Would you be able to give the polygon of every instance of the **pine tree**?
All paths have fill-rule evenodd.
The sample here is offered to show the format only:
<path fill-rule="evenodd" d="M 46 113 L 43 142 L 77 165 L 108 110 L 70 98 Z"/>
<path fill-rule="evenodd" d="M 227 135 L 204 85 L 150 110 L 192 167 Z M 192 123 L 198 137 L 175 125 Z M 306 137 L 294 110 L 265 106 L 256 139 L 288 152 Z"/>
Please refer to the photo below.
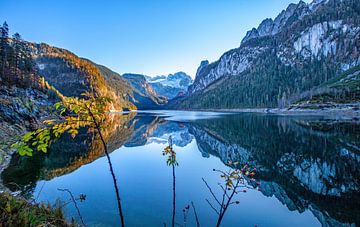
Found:
<path fill-rule="evenodd" d="M 13 40 L 14 56 L 14 76 L 16 80 L 18 80 L 22 81 L 24 79 L 19 76 L 21 75 L 17 75 L 18 68 L 20 67 L 21 59 L 23 56 L 23 54 L 21 42 L 22 42 L 21 37 L 19 33 L 15 33 L 13 36 Z"/>
<path fill-rule="evenodd" d="M 1 35 L 0 39 L 0 44 L 1 62 L 1 77 L 5 79 L 5 68 L 7 61 L 7 52 L 9 44 L 8 45 L 8 40 L 9 30 L 7 22 L 6 21 L 2 24 L 4 25 L 1 27 L 0 35 Z"/>

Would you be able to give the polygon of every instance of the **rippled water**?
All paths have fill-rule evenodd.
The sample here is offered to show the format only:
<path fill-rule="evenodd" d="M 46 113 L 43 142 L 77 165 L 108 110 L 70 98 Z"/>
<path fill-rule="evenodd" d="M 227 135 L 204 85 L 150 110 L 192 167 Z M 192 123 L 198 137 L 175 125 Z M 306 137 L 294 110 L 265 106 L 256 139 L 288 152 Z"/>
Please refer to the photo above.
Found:
<path fill-rule="evenodd" d="M 201 178 L 205 178 L 212 187 L 216 194 L 220 195 L 220 189 L 216 184 L 222 181 L 218 174 L 214 173 L 212 169 L 226 170 L 230 168 L 225 163 L 237 161 L 240 169 L 245 163 L 258 169 L 256 177 L 260 184 L 261 191 L 253 190 L 237 195 L 240 204 L 230 207 L 224 218 L 223 226 L 316 226 L 325 225 L 336 226 L 353 224 L 360 225 L 360 198 L 359 194 L 360 176 L 360 126 L 357 122 L 337 121 L 320 117 L 284 117 L 256 114 L 227 114 L 171 111 L 131 113 L 126 115 L 114 115 L 113 121 L 107 125 L 105 132 L 119 185 L 126 225 L 131 226 L 157 226 L 170 225 L 172 208 L 172 170 L 166 163 L 166 158 L 161 154 L 171 134 L 179 165 L 176 169 L 176 222 L 183 225 L 182 209 L 193 201 L 198 212 L 201 226 L 215 226 L 217 215 L 206 202 L 212 197 Z M 56 189 L 67 188 L 77 195 L 81 193 L 86 194 L 86 200 L 78 204 L 87 225 L 106 226 L 118 225 L 119 221 L 113 185 L 107 162 L 98 140 L 84 131 L 74 140 L 66 135 L 53 144 L 50 153 L 46 155 L 40 154 L 30 158 L 14 156 L 9 167 L 2 173 L 2 180 L 7 187 L 14 191 L 20 190 L 24 194 L 32 196 L 38 201 L 54 204 L 57 200 L 68 201 L 69 195 Z M 74 205 L 70 204 L 65 207 L 67 217 L 79 220 Z M 187 226 L 195 226 L 194 216 L 191 210 L 188 215 Z"/>

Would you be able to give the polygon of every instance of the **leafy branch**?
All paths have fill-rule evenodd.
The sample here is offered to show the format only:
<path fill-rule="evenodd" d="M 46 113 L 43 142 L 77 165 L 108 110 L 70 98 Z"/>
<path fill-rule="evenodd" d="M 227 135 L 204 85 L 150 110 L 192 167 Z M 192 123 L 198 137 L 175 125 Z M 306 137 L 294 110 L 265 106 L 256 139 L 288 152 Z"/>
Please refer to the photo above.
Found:
<path fill-rule="evenodd" d="M 233 200 L 236 195 L 240 193 L 245 193 L 248 191 L 245 189 L 259 189 L 258 187 L 259 183 L 254 184 L 257 186 L 252 186 L 249 182 L 253 183 L 255 181 L 254 177 L 256 172 L 256 168 L 250 169 L 249 165 L 245 165 L 241 170 L 237 169 L 230 169 L 229 171 L 225 171 L 213 169 L 214 172 L 219 172 L 220 176 L 224 181 L 222 184 L 218 182 L 218 185 L 221 189 L 222 193 L 220 197 L 216 196 L 215 192 L 203 177 L 202 179 L 213 198 L 214 201 L 212 202 L 208 199 L 205 200 L 218 216 L 216 227 L 220 226 L 226 212 L 231 205 L 236 205 L 240 203 L 238 200 L 234 201 Z M 228 163 L 230 166 L 239 164 L 236 162 L 233 163 L 229 161 Z"/>

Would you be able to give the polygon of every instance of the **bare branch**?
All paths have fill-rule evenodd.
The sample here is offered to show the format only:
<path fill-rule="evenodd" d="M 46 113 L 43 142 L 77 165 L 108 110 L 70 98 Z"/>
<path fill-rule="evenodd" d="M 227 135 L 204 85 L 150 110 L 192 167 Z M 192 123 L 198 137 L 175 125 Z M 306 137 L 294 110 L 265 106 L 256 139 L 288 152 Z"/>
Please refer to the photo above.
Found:
<path fill-rule="evenodd" d="M 215 195 L 211 188 L 208 184 L 204 178 L 202 178 L 203 181 L 212 195 L 216 201 L 221 207 L 222 205 Z"/>
<path fill-rule="evenodd" d="M 219 213 L 213 206 L 209 201 L 210 200 L 206 199 L 207 202 L 214 211 L 219 215 Z"/>
<path fill-rule="evenodd" d="M 224 193 L 225 194 L 228 199 L 229 197 L 229 196 L 227 192 L 226 188 L 222 187 L 224 186 L 220 184 L 218 185 L 223 189 Z"/>

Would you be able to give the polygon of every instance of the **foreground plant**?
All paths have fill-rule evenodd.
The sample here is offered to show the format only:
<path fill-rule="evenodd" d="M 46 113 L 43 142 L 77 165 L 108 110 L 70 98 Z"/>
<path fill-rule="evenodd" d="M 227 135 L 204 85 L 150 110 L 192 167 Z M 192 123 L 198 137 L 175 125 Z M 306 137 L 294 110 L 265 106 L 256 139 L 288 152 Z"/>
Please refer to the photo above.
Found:
<path fill-rule="evenodd" d="M 175 221 L 176 205 L 176 181 L 175 170 L 175 166 L 178 166 L 178 163 L 176 159 L 176 153 L 173 148 L 172 145 L 172 137 L 170 136 L 168 140 L 169 145 L 164 149 L 163 154 L 167 156 L 167 162 L 166 160 L 167 165 L 172 167 L 173 186 L 173 201 L 172 220 L 172 227 L 176 226 L 175 225 Z"/>
<path fill-rule="evenodd" d="M 231 205 L 235 205 L 241 202 L 237 200 L 233 201 L 236 195 L 240 193 L 246 193 L 248 189 L 258 189 L 259 184 L 255 181 L 254 177 L 256 173 L 256 168 L 250 169 L 249 165 L 245 165 L 241 170 L 237 169 L 232 169 L 225 171 L 214 169 L 212 170 L 221 174 L 220 177 L 225 181 L 222 183 L 218 183 L 218 186 L 222 189 L 222 194 L 219 199 L 215 194 L 213 190 L 204 178 L 202 179 L 208 189 L 214 200 L 213 204 L 207 198 L 206 201 L 218 216 L 216 226 L 220 226 L 226 212 Z M 228 164 L 230 166 L 235 166 L 239 163 L 235 162 L 233 163 L 229 161 Z"/>
<path fill-rule="evenodd" d="M 122 226 L 125 226 L 124 219 L 117 182 L 105 140 L 102 134 L 101 125 L 106 121 L 107 106 L 112 100 L 106 97 L 95 97 L 88 93 L 83 94 L 84 98 L 70 97 L 62 97 L 62 101 L 55 104 L 55 108 L 59 113 L 61 119 L 51 120 L 45 121 L 48 126 L 26 134 L 22 137 L 22 140 L 12 145 L 13 148 L 16 148 L 18 153 L 23 156 L 23 155 L 32 156 L 34 148 L 35 150 L 46 153 L 52 140 L 57 138 L 66 133 L 70 134 L 73 138 L 77 135 L 80 128 L 88 128 L 89 132 L 96 132 L 99 136 L 102 142 L 105 154 L 107 158 L 116 194 L 117 202 L 121 223 Z"/>

